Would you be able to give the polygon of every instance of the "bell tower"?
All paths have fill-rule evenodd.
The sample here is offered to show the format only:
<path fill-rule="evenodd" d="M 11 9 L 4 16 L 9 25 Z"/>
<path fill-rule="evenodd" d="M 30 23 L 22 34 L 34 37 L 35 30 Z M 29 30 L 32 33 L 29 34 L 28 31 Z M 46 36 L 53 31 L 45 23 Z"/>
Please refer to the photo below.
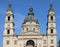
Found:
<path fill-rule="evenodd" d="M 56 25 L 55 14 L 52 3 L 51 1 L 50 6 L 50 10 L 49 8 L 47 19 L 48 17 L 47 26 L 47 34 L 51 35 L 55 34 L 56 36 Z"/>
<path fill-rule="evenodd" d="M 10 2 L 8 5 L 8 9 L 7 9 L 5 21 L 4 30 L 4 35 L 13 35 L 14 33 L 14 20 L 13 22 L 14 18 L 14 15 L 12 9 Z"/>
<path fill-rule="evenodd" d="M 14 29 L 14 14 L 13 13 L 11 4 L 9 2 L 8 7 L 8 8 L 6 12 L 6 16 L 4 26 L 3 39 L 3 47 L 12 47 L 13 45 L 13 41 Z"/>
<path fill-rule="evenodd" d="M 47 43 L 48 41 L 48 47 L 56 47 L 56 23 L 55 14 L 52 3 L 51 1 L 50 6 L 50 10 L 49 8 L 47 19 L 48 17 L 47 26 L 47 34 L 48 38 Z"/>

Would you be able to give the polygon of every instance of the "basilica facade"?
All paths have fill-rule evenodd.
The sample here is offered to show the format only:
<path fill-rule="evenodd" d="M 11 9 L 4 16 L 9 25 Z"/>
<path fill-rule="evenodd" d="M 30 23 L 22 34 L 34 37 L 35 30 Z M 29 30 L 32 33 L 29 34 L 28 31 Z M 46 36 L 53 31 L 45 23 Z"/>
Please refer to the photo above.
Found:
<path fill-rule="evenodd" d="M 50 6 L 47 17 L 47 22 L 46 26 L 47 26 L 46 30 L 46 34 L 42 34 L 40 31 L 40 26 L 38 20 L 34 15 L 34 14 L 32 6 L 30 6 L 28 14 L 28 16 L 26 16 L 22 25 L 22 32 L 20 34 L 16 35 L 14 33 L 14 15 L 11 4 L 9 4 L 8 7 L 6 14 L 5 22 L 4 26 L 3 39 L 3 47 L 56 47 L 56 26 L 55 13 L 53 7 L 53 6 L 51 3 Z"/>

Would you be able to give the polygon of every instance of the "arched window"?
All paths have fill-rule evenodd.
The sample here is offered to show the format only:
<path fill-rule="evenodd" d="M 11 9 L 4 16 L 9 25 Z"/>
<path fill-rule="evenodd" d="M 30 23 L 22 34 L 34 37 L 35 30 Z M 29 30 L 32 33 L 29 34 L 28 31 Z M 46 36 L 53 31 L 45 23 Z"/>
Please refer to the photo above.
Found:
<path fill-rule="evenodd" d="M 35 28 L 33 28 L 33 31 L 35 31 Z"/>
<path fill-rule="evenodd" d="M 8 21 L 10 21 L 10 16 L 8 16 Z"/>
<path fill-rule="evenodd" d="M 30 45 L 34 47 L 35 44 L 33 40 L 29 40 L 26 42 L 26 46 L 30 46 Z"/>
<path fill-rule="evenodd" d="M 7 45 L 9 45 L 9 40 L 7 40 Z"/>
<path fill-rule="evenodd" d="M 7 34 L 10 34 L 10 30 L 7 30 Z"/>
<path fill-rule="evenodd" d="M 24 28 L 23 29 L 24 31 Z"/>
<path fill-rule="evenodd" d="M 53 21 L 53 16 L 51 16 L 51 20 Z"/>
<path fill-rule="evenodd" d="M 17 40 L 15 40 L 14 42 L 15 46 L 17 44 Z"/>
<path fill-rule="evenodd" d="M 51 33 L 53 33 L 53 29 L 51 29 Z"/>
<path fill-rule="evenodd" d="M 51 46 L 49 47 L 53 47 L 55 46 Z"/>
<path fill-rule="evenodd" d="M 44 40 L 44 44 L 46 44 L 46 40 Z"/>
<path fill-rule="evenodd" d="M 53 43 L 53 40 L 51 40 L 51 43 Z"/>
<path fill-rule="evenodd" d="M 28 27 L 26 30 L 28 31 Z"/>

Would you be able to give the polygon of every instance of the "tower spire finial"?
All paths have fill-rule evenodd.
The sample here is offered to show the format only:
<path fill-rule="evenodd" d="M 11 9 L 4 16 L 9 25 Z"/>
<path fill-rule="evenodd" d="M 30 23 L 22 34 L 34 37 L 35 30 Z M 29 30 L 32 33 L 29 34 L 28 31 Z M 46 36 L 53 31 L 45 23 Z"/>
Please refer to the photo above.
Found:
<path fill-rule="evenodd" d="M 10 1 L 11 0 L 8 0 L 8 4 L 11 4 Z"/>
<path fill-rule="evenodd" d="M 12 7 L 11 6 L 10 0 L 8 0 L 8 8 Z"/>
<path fill-rule="evenodd" d="M 32 7 L 32 3 L 31 2 L 30 7 Z"/>
<path fill-rule="evenodd" d="M 52 5 L 53 1 L 51 0 L 50 1 L 50 10 L 48 11 L 52 11 L 51 10 L 53 11 L 53 4 Z"/>
<path fill-rule="evenodd" d="M 8 7 L 7 11 L 12 11 L 12 6 L 10 0 L 8 0 Z"/>
<path fill-rule="evenodd" d="M 50 4 L 52 4 L 52 2 L 54 1 L 50 0 Z"/>
<path fill-rule="evenodd" d="M 54 1 L 50 0 L 50 7 L 52 7 L 52 2 Z"/>
<path fill-rule="evenodd" d="M 32 5 L 30 5 L 29 11 L 28 15 L 34 15 Z"/>

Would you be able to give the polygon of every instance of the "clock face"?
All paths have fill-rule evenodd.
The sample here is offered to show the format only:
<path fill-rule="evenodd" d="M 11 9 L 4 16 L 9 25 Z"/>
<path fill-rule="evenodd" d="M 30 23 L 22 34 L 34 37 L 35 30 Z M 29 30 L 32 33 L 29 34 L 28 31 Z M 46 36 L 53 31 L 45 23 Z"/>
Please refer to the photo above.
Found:
<path fill-rule="evenodd" d="M 7 29 L 10 29 L 10 25 L 9 26 L 8 24 Z"/>
<path fill-rule="evenodd" d="M 53 26 L 53 24 L 50 25 Z"/>
<path fill-rule="evenodd" d="M 53 12 L 51 15 L 52 16 L 54 16 Z"/>
<path fill-rule="evenodd" d="M 7 15 L 10 16 L 12 14 L 8 13 Z"/>

